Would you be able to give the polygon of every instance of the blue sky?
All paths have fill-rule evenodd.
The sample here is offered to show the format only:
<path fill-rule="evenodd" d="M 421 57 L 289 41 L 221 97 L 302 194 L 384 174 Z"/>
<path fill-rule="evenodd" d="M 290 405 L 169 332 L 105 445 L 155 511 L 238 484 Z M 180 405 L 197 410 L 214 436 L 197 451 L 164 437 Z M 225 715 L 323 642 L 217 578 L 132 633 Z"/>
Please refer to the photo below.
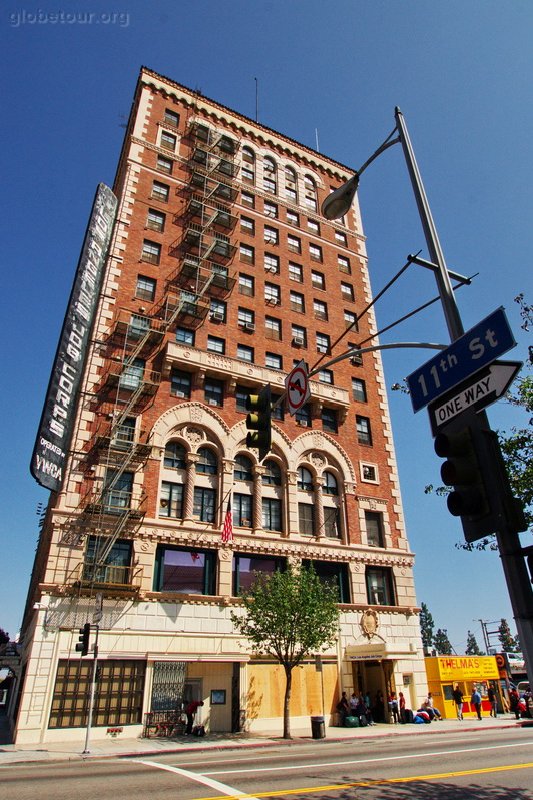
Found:
<path fill-rule="evenodd" d="M 529 0 L 427 0 L 234 0 L 226 5 L 212 0 L 90 2 L 4 4 L 0 16 L 0 54 L 2 73 L 1 165 L 3 178 L 4 342 L 1 362 L 5 388 L 0 399 L 2 432 L 0 625 L 14 635 L 20 623 L 38 534 L 36 509 L 49 495 L 32 480 L 28 467 L 52 362 L 96 184 L 112 182 L 140 65 L 144 65 L 254 118 L 257 78 L 259 121 L 315 148 L 352 167 L 359 167 L 393 129 L 396 104 L 404 113 L 449 268 L 464 274 L 480 273 L 473 284 L 456 295 L 466 329 L 504 305 L 519 345 L 506 357 L 524 359 L 527 343 L 513 298 L 523 290 L 532 301 L 533 160 L 531 154 L 533 107 L 531 100 L 533 5 Z M 429 606 L 437 627 L 446 628 L 458 653 L 464 649 L 468 629 L 482 641 L 480 622 L 507 618 L 514 625 L 501 565 L 497 553 L 464 553 L 453 546 L 461 539 L 460 524 L 447 513 L 444 499 L 423 494 L 425 484 L 439 482 L 440 460 L 435 456 L 426 412 L 413 413 L 407 396 L 393 391 L 390 401 L 409 540 L 417 556 L 415 573 L 418 599 Z M 375 293 L 403 266 L 407 253 L 427 252 L 401 149 L 397 146 L 384 153 L 363 175 L 359 194 Z M 376 306 L 381 328 L 437 293 L 432 274 L 418 266 L 411 269 Z M 439 304 L 384 336 L 382 341 L 449 341 Z M 395 384 L 431 357 L 429 350 L 397 351 L 383 354 L 388 386 Z M 492 426 L 505 429 L 526 419 L 501 401 L 489 411 Z"/>

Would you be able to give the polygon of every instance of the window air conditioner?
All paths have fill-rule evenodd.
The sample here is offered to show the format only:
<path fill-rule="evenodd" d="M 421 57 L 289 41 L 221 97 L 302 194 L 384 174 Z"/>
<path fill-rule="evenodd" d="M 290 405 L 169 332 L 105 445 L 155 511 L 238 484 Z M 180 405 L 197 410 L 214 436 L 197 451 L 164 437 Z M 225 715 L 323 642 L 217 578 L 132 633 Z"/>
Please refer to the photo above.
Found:
<path fill-rule="evenodd" d="M 303 347 L 304 345 L 304 340 L 303 338 L 298 336 L 294 336 L 292 339 L 292 344 L 296 347 Z"/>
<path fill-rule="evenodd" d="M 266 303 L 270 305 L 275 306 L 279 304 L 279 299 L 275 297 L 267 297 L 266 299 Z"/>
<path fill-rule="evenodd" d="M 363 364 L 362 363 L 362 354 L 357 354 L 359 355 L 355 355 L 350 358 L 350 363 L 355 366 Z"/>
<path fill-rule="evenodd" d="M 255 331 L 255 324 L 253 323 L 248 322 L 244 324 L 244 330 L 250 331 L 251 332 Z"/>
<path fill-rule="evenodd" d="M 210 316 L 211 320 L 216 322 L 220 322 L 224 321 L 224 314 L 220 312 L 212 312 Z"/>

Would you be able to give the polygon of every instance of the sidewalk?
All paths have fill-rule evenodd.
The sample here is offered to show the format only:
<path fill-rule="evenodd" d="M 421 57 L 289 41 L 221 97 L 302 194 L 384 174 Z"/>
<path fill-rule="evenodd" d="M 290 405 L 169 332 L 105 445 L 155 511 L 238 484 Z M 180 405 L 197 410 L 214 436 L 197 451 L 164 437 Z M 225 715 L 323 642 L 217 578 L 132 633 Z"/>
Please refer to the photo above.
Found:
<path fill-rule="evenodd" d="M 172 738 L 111 738 L 90 742 L 90 754 L 82 754 L 83 746 L 78 743 L 66 742 L 53 742 L 25 747 L 1 743 L 6 740 L 2 735 L 2 724 L 5 729 L 5 716 L 0 718 L 0 767 L 10 764 L 41 761 L 70 760 L 93 758 L 143 757 L 174 753 L 188 753 L 216 749 L 234 749 L 258 747 L 291 746 L 313 743 L 317 746 L 324 742 L 343 741 L 350 739 L 369 739 L 398 736 L 431 736 L 449 733 L 520 727 L 530 721 L 518 721 L 509 714 L 496 718 L 484 717 L 482 721 L 475 719 L 435 721 L 428 725 L 378 724 L 372 727 L 360 728 L 330 727 L 326 729 L 326 739 L 313 740 L 311 734 L 311 724 L 304 726 L 291 726 L 292 740 L 283 740 L 281 728 L 278 736 L 271 732 L 209 734 L 202 738 L 183 736 Z"/>

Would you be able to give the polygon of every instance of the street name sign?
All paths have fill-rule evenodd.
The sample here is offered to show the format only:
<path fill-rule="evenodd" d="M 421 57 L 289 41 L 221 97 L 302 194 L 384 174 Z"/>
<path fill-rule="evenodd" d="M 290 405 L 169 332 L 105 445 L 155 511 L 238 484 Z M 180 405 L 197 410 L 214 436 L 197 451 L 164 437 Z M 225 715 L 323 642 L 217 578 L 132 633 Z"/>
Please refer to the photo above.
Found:
<path fill-rule="evenodd" d="M 289 412 L 293 417 L 303 406 L 310 396 L 310 391 L 308 373 L 305 361 L 301 360 L 288 375 L 285 382 Z"/>
<path fill-rule="evenodd" d="M 457 416 L 466 411 L 473 411 L 477 413 L 499 399 L 506 391 L 523 365 L 520 361 L 495 361 L 488 367 L 476 373 L 447 394 L 439 398 L 429 405 L 428 410 L 433 436 Z"/>
<path fill-rule="evenodd" d="M 476 325 L 407 377 L 407 382 L 414 412 L 417 412 L 485 367 L 516 345 L 504 309 L 501 307 Z"/>

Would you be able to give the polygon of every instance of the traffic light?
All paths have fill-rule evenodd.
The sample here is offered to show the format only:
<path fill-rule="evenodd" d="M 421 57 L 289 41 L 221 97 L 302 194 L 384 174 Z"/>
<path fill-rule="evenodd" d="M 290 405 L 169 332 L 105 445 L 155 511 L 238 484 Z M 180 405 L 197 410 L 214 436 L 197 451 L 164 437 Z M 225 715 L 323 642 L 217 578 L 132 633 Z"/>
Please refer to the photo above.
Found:
<path fill-rule="evenodd" d="M 89 651 L 89 643 L 91 628 L 91 623 L 85 623 L 83 627 L 79 629 L 79 642 L 76 644 L 75 649 L 76 651 L 81 653 L 82 656 L 86 656 Z"/>
<path fill-rule="evenodd" d="M 258 449 L 258 457 L 261 462 L 271 449 L 271 417 L 272 413 L 271 392 L 270 385 L 266 385 L 260 390 L 259 394 L 249 394 L 246 399 L 245 409 L 250 412 L 246 418 L 246 426 L 249 431 L 246 438 L 246 447 Z"/>
<path fill-rule="evenodd" d="M 434 445 L 436 454 L 447 459 L 441 467 L 441 477 L 444 484 L 453 488 L 447 499 L 448 509 L 452 515 L 461 517 L 465 540 L 470 543 L 499 531 L 503 532 L 509 527 L 517 531 L 525 530 L 525 522 L 521 503 L 513 496 L 496 433 L 487 428 L 476 416 L 470 416 L 467 424 L 450 426 L 436 436 Z"/>

